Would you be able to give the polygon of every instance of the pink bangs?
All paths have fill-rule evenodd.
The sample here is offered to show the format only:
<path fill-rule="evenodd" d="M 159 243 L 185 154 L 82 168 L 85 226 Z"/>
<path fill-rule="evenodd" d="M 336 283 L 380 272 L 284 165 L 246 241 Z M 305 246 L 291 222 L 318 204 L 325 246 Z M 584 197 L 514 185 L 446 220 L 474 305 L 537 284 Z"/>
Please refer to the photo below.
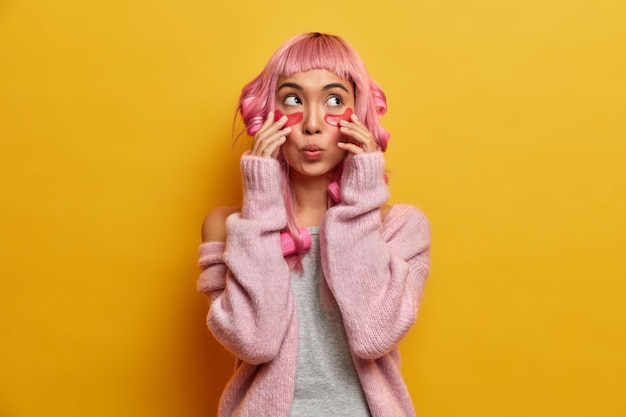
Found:
<path fill-rule="evenodd" d="M 354 82 L 352 75 L 359 74 L 361 68 L 356 68 L 354 64 L 358 62 L 357 57 L 350 53 L 350 48 L 346 42 L 337 37 L 317 34 L 313 34 L 313 36 L 306 36 L 301 38 L 285 50 L 283 54 L 277 56 L 276 71 L 283 76 L 288 77 L 299 72 L 303 72 L 315 69 L 322 69 L 330 71 L 334 73 L 341 78 L 347 79 Z"/>

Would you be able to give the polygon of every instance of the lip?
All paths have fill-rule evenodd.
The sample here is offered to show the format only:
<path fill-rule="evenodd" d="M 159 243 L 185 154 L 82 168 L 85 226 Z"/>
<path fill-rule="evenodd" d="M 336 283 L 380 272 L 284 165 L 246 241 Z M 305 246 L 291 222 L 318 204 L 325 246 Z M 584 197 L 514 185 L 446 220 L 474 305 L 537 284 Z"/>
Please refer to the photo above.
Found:
<path fill-rule="evenodd" d="M 318 146 L 314 145 L 305 145 L 307 146 L 303 147 L 301 151 L 306 160 L 315 160 L 319 159 L 322 155 L 323 151 L 323 149 Z"/>

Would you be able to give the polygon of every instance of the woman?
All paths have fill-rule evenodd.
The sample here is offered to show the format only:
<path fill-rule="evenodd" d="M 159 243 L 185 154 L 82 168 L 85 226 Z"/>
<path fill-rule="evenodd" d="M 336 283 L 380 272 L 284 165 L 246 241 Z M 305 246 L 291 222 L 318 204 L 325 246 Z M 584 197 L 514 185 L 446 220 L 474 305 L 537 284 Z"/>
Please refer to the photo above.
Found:
<path fill-rule="evenodd" d="M 429 269 L 430 228 L 427 219 L 417 208 L 407 205 L 389 206 L 383 155 L 389 136 L 377 120 L 387 111 L 384 91 L 372 80 L 355 50 L 338 36 L 307 32 L 288 41 L 274 53 L 262 73 L 243 88 L 238 109 L 252 139 L 251 149 L 240 158 L 245 192 L 241 208 L 214 208 L 203 222 L 198 289 L 211 299 L 207 323 L 215 338 L 237 357 L 236 369 L 221 398 L 219 416 L 394 416 L 416 415 L 400 371 L 398 343 L 414 323 Z"/>

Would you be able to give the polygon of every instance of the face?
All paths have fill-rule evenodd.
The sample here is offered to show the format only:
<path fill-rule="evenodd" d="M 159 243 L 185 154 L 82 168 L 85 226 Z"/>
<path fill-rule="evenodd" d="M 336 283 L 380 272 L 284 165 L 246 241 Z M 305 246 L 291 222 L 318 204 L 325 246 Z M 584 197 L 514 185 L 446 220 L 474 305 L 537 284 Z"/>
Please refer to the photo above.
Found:
<path fill-rule="evenodd" d="M 293 173 L 306 176 L 317 176 L 330 174 L 346 156 L 345 152 L 337 147 L 337 142 L 345 139 L 339 130 L 338 119 L 349 117 L 354 107 L 354 90 L 351 82 L 325 70 L 309 70 L 278 79 L 276 95 L 276 110 L 288 115 L 292 130 L 281 150 Z"/>

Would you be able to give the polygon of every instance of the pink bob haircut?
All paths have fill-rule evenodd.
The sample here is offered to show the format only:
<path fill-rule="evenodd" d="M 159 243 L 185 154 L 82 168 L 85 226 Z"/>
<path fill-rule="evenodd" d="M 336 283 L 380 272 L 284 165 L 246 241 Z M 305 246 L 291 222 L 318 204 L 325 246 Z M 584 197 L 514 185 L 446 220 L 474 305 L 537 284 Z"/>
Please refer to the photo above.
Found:
<path fill-rule="evenodd" d="M 378 145 L 382 151 L 386 150 L 390 134 L 379 124 L 379 118 L 387 112 L 386 96 L 381 88 L 368 73 L 362 60 L 353 47 L 340 37 L 328 34 L 313 32 L 295 36 L 284 43 L 271 57 L 262 72 L 242 89 L 237 111 L 241 114 L 247 133 L 252 137 L 258 131 L 270 112 L 275 110 L 275 96 L 279 78 L 288 77 L 296 73 L 319 69 L 327 70 L 352 83 L 355 93 L 355 105 L 354 112 L 374 136 Z M 286 257 L 290 269 L 301 269 L 301 260 L 305 250 L 303 240 L 295 220 L 295 204 L 288 176 L 289 167 L 279 154 L 283 173 L 282 188 L 289 223 L 283 232 L 291 234 L 296 244 L 296 254 Z M 333 176 L 333 180 L 339 187 L 342 170 L 342 163 L 336 170 Z M 329 207 L 337 203 L 329 192 Z M 322 293 L 329 294 L 327 289 Z"/>
<path fill-rule="evenodd" d="M 327 70 L 351 82 L 355 92 L 355 112 L 374 136 L 381 149 L 385 152 L 390 135 L 381 126 L 378 119 L 387 112 L 386 96 L 381 88 L 368 73 L 362 60 L 353 47 L 340 37 L 328 34 L 313 32 L 298 35 L 285 42 L 271 57 L 262 72 L 242 89 L 238 108 L 248 133 L 251 137 L 258 131 L 270 111 L 275 111 L 275 97 L 278 80 L 282 77 L 288 77 L 296 73 L 317 69 Z"/>

